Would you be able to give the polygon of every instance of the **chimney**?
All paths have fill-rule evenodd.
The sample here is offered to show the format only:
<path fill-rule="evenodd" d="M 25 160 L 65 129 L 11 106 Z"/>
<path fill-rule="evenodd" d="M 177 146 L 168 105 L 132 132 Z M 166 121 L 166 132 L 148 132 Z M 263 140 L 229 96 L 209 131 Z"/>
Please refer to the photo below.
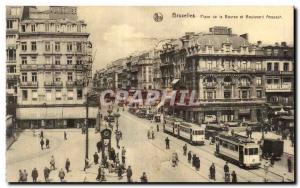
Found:
<path fill-rule="evenodd" d="M 278 46 L 279 45 L 278 42 L 275 42 L 275 46 Z"/>
<path fill-rule="evenodd" d="M 246 40 L 248 40 L 248 33 L 246 33 L 239 36 L 243 38 Z"/>
<path fill-rule="evenodd" d="M 257 41 L 257 45 L 259 48 L 262 44 L 262 41 Z"/>
<path fill-rule="evenodd" d="M 287 45 L 287 43 L 285 42 L 281 42 L 281 46 L 286 47 Z"/>

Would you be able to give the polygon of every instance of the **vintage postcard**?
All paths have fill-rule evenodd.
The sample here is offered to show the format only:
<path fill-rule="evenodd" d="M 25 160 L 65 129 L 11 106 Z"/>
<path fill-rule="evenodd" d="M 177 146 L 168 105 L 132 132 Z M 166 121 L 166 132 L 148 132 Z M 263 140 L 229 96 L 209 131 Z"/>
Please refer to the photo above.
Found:
<path fill-rule="evenodd" d="M 165 183 L 282 183 L 296 183 L 295 134 L 295 97 L 294 6 L 159 6 L 155 7 L 123 6 L 54 6 L 6 6 L 6 181 L 10 183 Z"/>

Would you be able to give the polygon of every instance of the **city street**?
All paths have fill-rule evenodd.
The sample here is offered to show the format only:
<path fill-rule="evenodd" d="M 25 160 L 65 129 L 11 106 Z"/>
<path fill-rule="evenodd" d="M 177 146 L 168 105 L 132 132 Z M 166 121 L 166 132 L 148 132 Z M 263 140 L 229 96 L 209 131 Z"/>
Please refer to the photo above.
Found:
<path fill-rule="evenodd" d="M 194 167 L 188 163 L 186 156 L 183 156 L 183 146 L 185 142 L 162 132 L 162 125 L 160 125 L 160 132 L 156 131 L 156 124 L 144 119 L 141 119 L 125 111 L 120 110 L 119 127 L 123 134 L 123 137 L 120 141 L 120 147 L 125 146 L 126 152 L 126 167 L 130 164 L 133 172 L 132 180 L 138 183 L 143 172 L 146 172 L 149 182 L 208 182 L 213 181 L 208 178 L 209 168 L 212 163 L 215 163 L 216 171 L 216 182 L 224 182 L 224 173 L 223 168 L 225 164 L 224 160 L 214 156 L 215 147 L 207 142 L 204 146 L 193 146 L 188 143 L 188 150 L 200 157 L 200 170 L 196 171 Z M 50 139 L 50 149 L 41 150 L 40 147 L 38 134 L 40 130 L 33 137 L 33 130 L 25 130 L 7 152 L 7 181 L 12 182 L 18 181 L 18 169 L 25 169 L 28 173 L 28 181 L 31 181 L 31 171 L 35 166 L 39 173 L 38 181 L 44 182 L 43 173 L 44 166 L 50 166 L 49 162 L 52 155 L 54 156 L 57 169 L 49 174 L 52 182 L 59 181 L 58 172 L 60 168 L 64 168 L 66 158 L 69 158 L 71 162 L 71 172 L 67 173 L 65 178 L 67 182 L 80 182 L 84 181 L 91 182 L 95 182 L 96 180 L 98 166 L 93 164 L 88 170 L 83 171 L 84 166 L 85 146 L 85 135 L 81 133 L 81 129 L 44 129 L 44 137 Z M 265 172 L 263 169 L 245 170 L 233 164 L 229 164 L 230 173 L 233 169 L 237 174 L 237 178 L 238 182 L 264 182 Z M 278 182 L 282 181 L 283 173 L 288 171 L 284 161 L 279 164 L 276 163 L 274 167 L 270 167 L 267 176 L 268 181 L 274 182 Z M 96 144 L 100 138 L 100 133 L 95 133 L 94 129 L 89 129 L 89 161 L 93 162 L 93 155 L 96 150 Z M 106 177 L 108 182 L 126 182 L 126 173 L 122 179 L 118 179 L 117 174 L 107 172 Z M 179 159 L 179 163 L 177 167 L 172 167 L 171 156 L 174 151 L 178 153 Z M 116 146 L 115 133 L 112 136 L 112 146 L 121 157 L 121 151 Z M 147 131 L 152 128 L 155 133 L 155 139 L 147 139 Z M 165 139 L 167 136 L 170 140 L 170 150 L 165 150 Z M 293 180 L 293 174 L 288 172 L 288 179 Z M 67 140 L 64 140 L 64 131 L 67 131 Z M 106 109 L 102 109 L 102 113 L 106 114 Z"/>

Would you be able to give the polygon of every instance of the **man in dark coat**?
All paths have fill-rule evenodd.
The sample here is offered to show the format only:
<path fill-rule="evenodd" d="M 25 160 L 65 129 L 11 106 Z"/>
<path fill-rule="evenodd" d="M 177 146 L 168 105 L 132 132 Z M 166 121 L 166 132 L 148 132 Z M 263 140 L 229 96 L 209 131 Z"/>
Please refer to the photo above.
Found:
<path fill-rule="evenodd" d="M 210 173 L 210 179 L 216 180 L 215 177 L 215 167 L 213 162 L 209 169 Z"/>
<path fill-rule="evenodd" d="M 65 168 L 68 174 L 70 166 L 70 161 L 67 157 L 65 164 Z"/>
<path fill-rule="evenodd" d="M 37 182 L 38 174 L 38 172 L 36 168 L 35 167 L 32 171 L 31 177 L 32 175 L 33 182 Z"/>
<path fill-rule="evenodd" d="M 273 152 L 271 155 L 270 163 L 271 161 L 271 166 L 272 168 L 275 163 L 275 156 Z"/>
<path fill-rule="evenodd" d="M 231 175 L 232 177 L 232 182 L 236 183 L 237 181 L 237 176 L 234 170 Z"/>
<path fill-rule="evenodd" d="M 196 154 L 193 154 L 192 159 L 192 166 L 195 167 L 196 158 Z"/>
<path fill-rule="evenodd" d="M 170 142 L 167 136 L 165 140 L 166 145 L 166 149 L 170 149 L 170 147 L 169 142 Z"/>
<path fill-rule="evenodd" d="M 98 173 L 96 179 L 97 181 L 101 181 L 101 173 L 102 169 L 101 168 L 101 164 L 98 168 Z"/>
<path fill-rule="evenodd" d="M 99 157 L 96 151 L 94 155 L 93 154 L 94 159 L 94 163 L 97 164 L 98 164 Z"/>
<path fill-rule="evenodd" d="M 40 137 L 40 138 L 44 138 L 43 130 L 42 132 L 41 130 Z"/>
<path fill-rule="evenodd" d="M 159 125 L 157 123 L 157 132 L 159 132 Z"/>
<path fill-rule="evenodd" d="M 192 155 L 190 150 L 188 153 L 188 163 L 192 163 L 191 162 Z"/>
<path fill-rule="evenodd" d="M 187 145 L 186 143 L 183 147 L 183 155 L 186 156 L 187 150 Z"/>
<path fill-rule="evenodd" d="M 119 179 L 122 179 L 122 175 L 123 171 L 121 165 L 119 165 L 117 166 L 118 174 Z"/>
<path fill-rule="evenodd" d="M 292 173 L 292 161 L 290 156 L 287 161 L 288 168 L 288 172 L 291 173 Z"/>
<path fill-rule="evenodd" d="M 98 141 L 96 145 L 98 153 L 101 151 L 102 142 L 100 141 L 99 142 Z"/>
<path fill-rule="evenodd" d="M 41 148 L 43 151 L 44 142 L 43 137 L 40 142 Z"/>
<path fill-rule="evenodd" d="M 45 167 L 44 170 L 44 176 L 45 182 L 48 182 L 49 178 L 50 170 L 48 167 Z"/>
<path fill-rule="evenodd" d="M 46 140 L 46 148 L 50 149 L 48 148 L 50 148 L 49 142 L 50 142 L 48 138 Z"/>
<path fill-rule="evenodd" d="M 132 176 L 132 171 L 131 166 L 128 166 L 127 171 L 127 182 L 132 182 L 131 178 Z"/>
<path fill-rule="evenodd" d="M 67 134 L 65 130 L 64 133 L 64 140 L 67 140 Z"/>
<path fill-rule="evenodd" d="M 141 179 L 142 184 L 143 183 L 147 183 L 148 181 L 147 176 L 145 172 L 143 172 L 143 174 L 140 179 Z"/>
<path fill-rule="evenodd" d="M 229 169 L 228 162 L 226 162 L 226 164 L 224 166 L 224 173 L 226 176 L 226 173 L 229 173 Z"/>

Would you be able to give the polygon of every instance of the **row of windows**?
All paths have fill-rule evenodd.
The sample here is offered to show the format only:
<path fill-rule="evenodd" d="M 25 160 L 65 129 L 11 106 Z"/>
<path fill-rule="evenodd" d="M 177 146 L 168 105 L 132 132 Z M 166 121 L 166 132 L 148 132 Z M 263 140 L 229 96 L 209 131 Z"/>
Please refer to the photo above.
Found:
<path fill-rule="evenodd" d="M 48 56 L 46 56 L 45 59 L 46 64 L 52 64 L 53 61 L 54 61 L 55 66 L 56 65 L 60 65 L 61 63 L 61 56 L 55 56 L 54 60 L 53 60 L 54 59 Z M 26 65 L 28 63 L 28 59 L 27 56 L 23 56 L 22 55 L 21 60 L 22 65 Z M 72 65 L 73 63 L 73 57 L 69 56 L 67 56 L 67 65 Z M 77 65 L 81 65 L 83 63 L 83 59 L 82 61 L 81 57 L 77 57 L 76 59 L 76 63 Z M 31 64 L 36 64 L 36 62 L 37 56 L 31 56 Z"/>
<path fill-rule="evenodd" d="M 56 72 L 54 76 L 54 80 L 58 82 L 61 81 L 61 74 L 60 72 Z M 37 72 L 32 72 L 31 75 L 31 81 L 33 82 L 37 82 Z M 67 81 L 73 81 L 73 72 L 67 72 Z M 22 74 L 21 78 L 22 82 L 26 82 L 28 81 L 27 77 L 27 73 L 22 73 Z M 49 79 L 53 77 L 51 74 L 52 73 L 46 73 L 46 76 L 45 77 Z"/>
<path fill-rule="evenodd" d="M 204 91 L 204 99 L 216 99 L 216 91 L 214 90 L 210 90 L 208 91 Z M 246 98 L 250 98 L 251 94 L 250 92 L 252 91 L 248 90 L 240 90 L 239 93 L 239 98 L 246 99 Z M 227 90 L 225 91 L 224 92 L 224 99 L 230 99 L 232 98 L 231 91 Z M 262 90 L 256 90 L 256 97 L 258 98 L 262 98 Z"/>
<path fill-rule="evenodd" d="M 55 90 L 55 100 L 59 101 L 62 100 L 62 91 L 60 90 Z M 53 94 L 51 90 L 46 90 L 46 101 L 52 101 L 52 96 Z M 38 94 L 37 90 L 31 90 L 32 96 L 32 101 L 37 101 L 38 99 Z M 67 100 L 73 100 L 74 95 L 74 91 L 72 90 L 68 90 L 67 93 Z M 27 101 L 28 99 L 28 90 L 22 90 L 22 99 L 23 101 Z M 76 96 L 77 94 L 77 100 L 81 100 L 83 95 L 83 91 L 81 89 L 77 89 Z"/>
<path fill-rule="evenodd" d="M 45 24 L 31 24 L 29 28 L 28 29 L 30 30 L 27 30 L 27 28 L 25 24 L 22 24 L 21 27 L 21 32 L 27 32 L 29 31 L 34 32 L 38 31 L 36 29 L 38 25 L 42 25 L 43 29 L 43 31 L 48 32 L 66 32 L 64 31 L 70 32 L 74 32 L 74 26 L 75 26 L 77 30 L 75 31 L 80 32 L 82 32 L 82 28 L 86 27 L 85 26 L 81 24 L 61 24 L 63 25 L 51 23 L 47 23 Z"/>
<path fill-rule="evenodd" d="M 267 65 L 267 71 L 279 71 L 279 62 L 275 62 L 274 64 L 270 62 L 268 62 Z M 287 62 L 286 61 L 283 65 L 283 71 L 289 71 L 289 63 Z"/>
<path fill-rule="evenodd" d="M 61 48 L 60 42 L 55 42 L 54 47 L 55 52 L 60 52 Z M 72 52 L 74 44 L 72 42 L 68 42 L 67 45 L 66 50 L 67 48 L 67 52 Z M 82 43 L 80 42 L 76 42 L 76 51 L 78 52 L 82 52 Z M 45 50 L 46 52 L 50 52 L 53 47 L 51 48 L 50 42 L 45 42 Z M 22 51 L 27 51 L 27 42 L 21 42 L 21 47 Z M 36 51 L 37 49 L 37 43 L 35 42 L 31 42 L 31 51 Z"/>
<path fill-rule="evenodd" d="M 273 78 L 268 78 L 267 80 L 267 84 L 279 84 L 280 83 L 280 79 L 279 78 L 275 78 L 271 79 Z M 292 82 L 292 78 L 282 78 L 282 82 L 285 83 L 291 83 Z"/>

